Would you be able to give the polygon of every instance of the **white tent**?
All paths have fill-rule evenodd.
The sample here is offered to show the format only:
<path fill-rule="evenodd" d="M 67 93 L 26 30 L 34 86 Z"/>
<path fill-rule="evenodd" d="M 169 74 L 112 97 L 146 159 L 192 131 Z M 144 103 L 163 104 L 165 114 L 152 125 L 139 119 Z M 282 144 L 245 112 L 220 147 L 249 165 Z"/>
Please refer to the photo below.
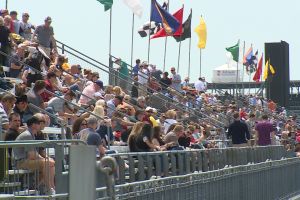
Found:
<path fill-rule="evenodd" d="M 238 69 L 237 71 L 237 63 L 234 61 L 232 60 L 228 62 L 228 63 L 215 68 L 213 71 L 212 82 L 215 83 L 229 83 L 240 82 L 241 80 L 240 70 Z M 238 76 L 237 78 L 237 74 L 238 72 Z"/>

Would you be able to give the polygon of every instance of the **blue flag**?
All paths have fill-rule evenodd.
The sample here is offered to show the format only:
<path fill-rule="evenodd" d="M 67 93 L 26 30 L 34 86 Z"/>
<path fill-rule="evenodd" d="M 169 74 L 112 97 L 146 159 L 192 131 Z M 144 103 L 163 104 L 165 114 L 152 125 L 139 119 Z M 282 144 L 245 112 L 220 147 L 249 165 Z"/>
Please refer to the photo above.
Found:
<path fill-rule="evenodd" d="M 172 35 L 176 32 L 180 25 L 179 21 L 168 12 L 159 5 L 156 1 L 157 0 L 152 0 L 151 7 L 151 19 L 149 20 L 159 23 L 161 23 L 163 27 L 168 35 Z"/>

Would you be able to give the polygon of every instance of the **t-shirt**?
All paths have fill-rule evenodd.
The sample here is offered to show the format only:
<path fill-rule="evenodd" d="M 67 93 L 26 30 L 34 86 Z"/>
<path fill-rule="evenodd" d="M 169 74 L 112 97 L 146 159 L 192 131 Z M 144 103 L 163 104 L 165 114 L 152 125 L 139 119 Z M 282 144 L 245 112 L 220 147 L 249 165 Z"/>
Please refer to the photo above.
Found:
<path fill-rule="evenodd" d="M 42 97 L 34 92 L 35 91 L 31 90 L 27 93 L 28 103 L 31 103 L 35 105 L 35 106 L 42 107 L 42 105 L 44 102 L 42 99 Z M 40 111 L 37 109 L 31 108 L 31 111 L 34 113 L 36 113 Z"/>
<path fill-rule="evenodd" d="M 31 40 L 31 30 L 33 27 L 33 25 L 29 23 L 24 23 L 22 20 L 20 23 L 20 27 L 22 30 L 23 31 L 19 34 L 23 37 L 24 37 L 25 40 Z"/>
<path fill-rule="evenodd" d="M 1 47 L 8 46 L 9 44 L 9 38 L 10 30 L 5 26 L 0 26 L 0 39 Z"/>
<path fill-rule="evenodd" d="M 199 80 L 200 81 L 195 82 L 195 89 L 198 91 L 205 91 L 206 89 L 205 83 L 204 82 Z"/>
<path fill-rule="evenodd" d="M 258 133 L 258 145 L 264 146 L 267 145 L 271 145 L 271 132 L 275 131 L 274 130 L 273 124 L 267 121 L 262 121 L 264 122 L 260 122 L 256 125 L 255 129 Z"/>
<path fill-rule="evenodd" d="M 25 146 L 27 147 L 23 147 L 13 148 L 14 157 L 16 160 L 25 159 L 27 158 L 27 153 L 30 151 L 36 150 L 35 149 L 29 146 Z M 29 130 L 27 130 L 25 131 L 18 136 L 15 141 L 31 140 L 35 140 L 35 137 L 31 134 Z"/>
<path fill-rule="evenodd" d="M 10 77 L 15 78 L 17 78 L 19 75 L 21 71 L 21 69 L 13 69 L 12 70 L 11 65 L 14 64 L 18 66 L 21 66 L 21 63 L 22 59 L 18 54 L 14 53 L 11 55 L 10 62 Z"/>
<path fill-rule="evenodd" d="M 172 84 L 172 83 L 171 79 L 167 78 L 162 78 L 161 77 L 160 82 L 162 89 L 164 89 L 164 90 Z"/>
<path fill-rule="evenodd" d="M 166 144 L 169 143 L 173 142 L 174 144 L 178 146 L 179 145 L 178 140 L 176 133 L 175 133 L 172 131 L 171 131 L 164 137 L 164 141 Z"/>
<path fill-rule="evenodd" d="M 126 63 L 122 61 L 121 64 L 120 70 L 119 68 L 120 77 L 122 80 L 122 82 L 124 78 L 126 81 L 129 75 L 129 71 Z"/>
<path fill-rule="evenodd" d="M 6 131 L 5 139 L 3 140 L 8 141 L 13 141 L 18 137 L 19 133 L 17 130 L 13 129 L 8 129 L 7 133 Z"/>
<path fill-rule="evenodd" d="M 171 84 L 172 88 L 173 88 L 178 91 L 181 91 L 181 76 L 178 74 L 173 75 L 171 76 L 172 80 L 172 86 Z M 175 81 L 177 82 L 174 82 Z"/>
<path fill-rule="evenodd" d="M 35 31 L 35 32 L 37 35 L 37 39 L 39 44 L 45 47 L 50 48 L 51 41 L 50 37 L 54 35 L 53 27 L 49 26 L 51 27 L 45 27 L 44 25 L 40 25 L 39 27 L 38 25 Z"/>
<path fill-rule="evenodd" d="M 65 105 L 65 101 L 62 99 L 60 99 L 64 97 L 62 95 L 61 98 L 55 97 L 51 98 L 48 102 L 48 107 L 52 107 L 55 113 L 62 112 L 63 112 L 64 106 Z"/>
<path fill-rule="evenodd" d="M 8 124 L 9 123 L 8 116 L 1 102 L 0 105 L 0 115 L 2 122 L 2 124 Z"/>
<path fill-rule="evenodd" d="M 112 117 L 113 112 L 115 111 L 116 107 L 114 103 L 114 100 L 112 99 L 108 101 L 107 104 L 107 115 L 108 117 Z"/>
<path fill-rule="evenodd" d="M 142 71 L 139 71 L 138 74 L 138 82 L 141 84 L 147 84 L 149 76 L 148 78 L 148 70 L 146 69 L 142 69 Z"/>

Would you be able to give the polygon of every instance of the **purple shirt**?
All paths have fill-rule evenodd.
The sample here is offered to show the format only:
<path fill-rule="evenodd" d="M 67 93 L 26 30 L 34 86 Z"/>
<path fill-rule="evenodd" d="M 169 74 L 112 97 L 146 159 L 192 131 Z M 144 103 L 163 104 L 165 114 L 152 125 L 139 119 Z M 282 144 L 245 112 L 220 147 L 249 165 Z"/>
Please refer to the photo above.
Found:
<path fill-rule="evenodd" d="M 256 126 L 255 129 L 258 133 L 258 145 L 262 146 L 271 145 L 271 132 L 275 131 L 274 130 L 272 123 L 271 123 L 268 121 L 261 121 L 263 122 L 259 122 Z"/>

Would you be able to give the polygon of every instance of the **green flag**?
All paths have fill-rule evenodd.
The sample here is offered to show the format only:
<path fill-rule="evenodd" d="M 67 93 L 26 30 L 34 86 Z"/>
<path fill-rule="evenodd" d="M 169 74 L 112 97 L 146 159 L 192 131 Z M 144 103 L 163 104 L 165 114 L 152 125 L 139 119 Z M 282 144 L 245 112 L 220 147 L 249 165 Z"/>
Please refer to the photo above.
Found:
<path fill-rule="evenodd" d="M 106 11 L 110 9 L 111 9 L 111 8 L 113 4 L 113 0 L 96 0 L 99 2 L 104 5 L 104 10 Z"/>
<path fill-rule="evenodd" d="M 238 62 L 239 58 L 239 40 L 238 43 L 235 45 L 231 47 L 226 48 L 226 50 L 232 54 L 233 58 L 234 61 Z"/>

